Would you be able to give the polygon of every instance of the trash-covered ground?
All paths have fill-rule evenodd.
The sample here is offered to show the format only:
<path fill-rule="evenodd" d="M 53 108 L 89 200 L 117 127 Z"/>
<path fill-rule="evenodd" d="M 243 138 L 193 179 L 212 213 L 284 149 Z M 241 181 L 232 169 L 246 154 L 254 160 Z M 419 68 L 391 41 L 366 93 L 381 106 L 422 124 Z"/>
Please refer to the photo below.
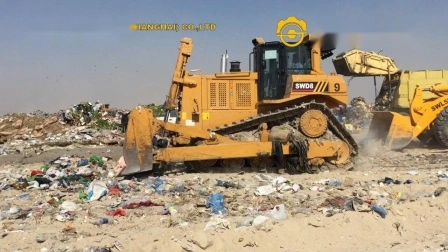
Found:
<path fill-rule="evenodd" d="M 48 150 L 38 156 L 46 158 L 39 160 L 29 156 L 12 163 L 9 157 L 24 155 L 19 153 L 0 157 L 0 183 L 1 237 L 2 251 L 358 251 L 442 251 L 448 247 L 448 224 L 447 220 L 448 186 L 447 152 L 443 151 L 412 148 L 403 152 L 386 152 L 370 147 L 370 153 L 365 153 L 355 160 L 355 164 L 350 170 L 333 170 L 312 175 L 308 174 L 296 175 L 264 173 L 214 174 L 174 174 L 158 177 L 139 176 L 132 178 L 114 177 L 114 170 L 119 168 L 120 146 L 108 146 L 97 148 L 76 148 L 72 147 Z"/>

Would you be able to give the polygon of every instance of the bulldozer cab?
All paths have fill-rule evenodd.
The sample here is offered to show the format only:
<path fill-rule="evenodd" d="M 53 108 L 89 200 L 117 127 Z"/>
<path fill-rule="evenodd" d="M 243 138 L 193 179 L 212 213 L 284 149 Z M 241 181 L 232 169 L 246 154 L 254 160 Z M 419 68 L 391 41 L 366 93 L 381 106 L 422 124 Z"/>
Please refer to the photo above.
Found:
<path fill-rule="evenodd" d="M 253 71 L 258 73 L 258 101 L 282 99 L 285 95 L 287 78 L 292 74 L 310 74 L 311 70 L 311 47 L 309 43 L 303 43 L 295 47 L 288 47 L 280 42 L 276 41 L 274 42 L 267 42 L 263 44 L 256 45 L 253 51 L 255 62 Z"/>
<path fill-rule="evenodd" d="M 333 55 L 332 51 L 336 48 L 336 37 L 334 34 L 314 35 L 309 34 L 304 38 L 303 42 L 298 45 L 293 47 L 287 46 L 278 41 L 266 42 L 256 39 L 252 41 L 254 45 L 253 53 L 254 57 L 254 67 L 253 71 L 258 73 L 258 101 L 269 100 L 275 100 L 284 99 L 289 77 L 293 75 L 326 75 L 321 68 L 321 61 Z"/>

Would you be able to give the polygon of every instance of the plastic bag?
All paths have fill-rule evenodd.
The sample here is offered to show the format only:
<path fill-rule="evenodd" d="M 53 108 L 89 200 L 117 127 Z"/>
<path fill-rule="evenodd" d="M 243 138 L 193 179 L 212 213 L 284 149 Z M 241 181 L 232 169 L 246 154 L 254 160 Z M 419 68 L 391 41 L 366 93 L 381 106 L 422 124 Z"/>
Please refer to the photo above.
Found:
<path fill-rule="evenodd" d="M 104 196 L 107 195 L 108 191 L 107 187 L 105 183 L 106 182 L 95 180 L 90 183 L 90 184 L 87 191 L 87 200 L 90 201 L 98 200 Z"/>
<path fill-rule="evenodd" d="M 158 194 L 163 194 L 166 188 L 166 184 L 164 182 L 161 178 L 155 178 L 154 183 L 149 183 L 148 186 L 154 188 Z"/>
<path fill-rule="evenodd" d="M 211 208 L 212 213 L 215 214 L 226 214 L 227 212 L 227 211 L 224 207 L 224 199 L 222 194 L 212 194 L 207 201 L 206 206 L 207 208 Z"/>
<path fill-rule="evenodd" d="M 378 214 L 383 218 L 386 218 L 387 214 L 386 208 L 385 210 L 382 206 L 378 205 L 374 204 L 376 205 L 371 205 L 371 209 Z"/>
<path fill-rule="evenodd" d="M 70 212 L 74 212 L 78 210 L 79 210 L 79 208 L 77 204 L 75 202 L 71 201 L 65 201 L 61 204 L 60 209 L 61 209 L 60 212 L 63 213 Z"/>
<path fill-rule="evenodd" d="M 285 206 L 284 204 L 279 204 L 281 205 L 277 205 L 271 210 L 271 214 L 274 219 L 278 220 L 282 220 L 286 219 L 286 215 Z"/>

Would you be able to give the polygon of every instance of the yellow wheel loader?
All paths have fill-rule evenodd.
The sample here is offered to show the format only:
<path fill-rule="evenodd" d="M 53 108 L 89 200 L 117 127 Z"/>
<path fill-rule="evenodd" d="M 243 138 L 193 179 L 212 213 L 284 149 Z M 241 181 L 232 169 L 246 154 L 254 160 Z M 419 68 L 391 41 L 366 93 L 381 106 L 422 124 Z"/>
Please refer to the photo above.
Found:
<path fill-rule="evenodd" d="M 221 72 L 207 75 L 185 69 L 192 52 L 194 42 L 189 38 L 182 38 L 165 109 L 167 115 L 178 109 L 178 115 L 175 123 L 168 122 L 168 116 L 163 120 L 157 120 L 150 109 L 143 107 L 136 107 L 130 112 L 124 146 L 124 159 L 127 167 L 119 173 L 125 175 L 146 171 L 165 170 L 179 163 L 197 171 L 207 171 L 220 167 L 229 168 L 233 170 L 248 166 L 254 169 L 264 169 L 274 166 L 292 173 L 309 172 L 327 162 L 336 165 L 345 164 L 358 153 L 358 146 L 354 139 L 332 113 L 331 109 L 348 103 L 347 85 L 342 76 L 332 73 L 328 76 L 321 68 L 321 61 L 331 56 L 335 46 L 335 39 L 333 34 L 315 35 L 308 34 L 300 45 L 293 47 L 286 46 L 280 42 L 266 42 L 261 38 L 252 39 L 253 50 L 249 55 L 249 71 L 241 71 L 239 61 L 232 61 L 228 72 L 227 52 L 221 59 Z"/>
<path fill-rule="evenodd" d="M 425 144 L 435 144 L 448 147 L 448 70 L 419 70 L 415 71 L 401 70 L 397 67 L 393 59 L 374 52 L 368 52 L 355 49 L 340 54 L 332 60 L 338 74 L 352 77 L 383 76 L 384 78 L 380 91 L 375 100 L 375 105 L 367 139 L 381 140 L 386 147 L 393 150 L 402 149 L 409 145 L 413 139 L 418 139 Z"/>

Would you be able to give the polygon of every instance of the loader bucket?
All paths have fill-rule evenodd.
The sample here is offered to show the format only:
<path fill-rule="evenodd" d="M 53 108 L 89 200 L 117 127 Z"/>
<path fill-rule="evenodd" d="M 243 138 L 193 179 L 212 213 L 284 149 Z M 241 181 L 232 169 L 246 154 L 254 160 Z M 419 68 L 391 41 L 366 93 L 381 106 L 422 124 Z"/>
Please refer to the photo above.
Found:
<path fill-rule="evenodd" d="M 124 147 L 123 154 L 124 160 L 126 164 L 126 168 L 121 171 L 119 175 L 127 175 L 152 170 L 153 166 L 152 126 L 153 120 L 153 115 L 152 110 L 146 108 L 138 107 L 133 109 L 129 115 L 129 119 L 123 149 Z"/>
<path fill-rule="evenodd" d="M 413 135 L 413 127 L 410 120 L 409 116 L 402 115 L 396 112 L 390 112 L 382 111 L 380 112 L 373 112 L 373 117 L 369 128 L 368 137 L 369 139 L 373 139 L 382 140 L 383 144 L 388 148 L 392 150 L 402 149 L 408 145 L 412 141 Z"/>

